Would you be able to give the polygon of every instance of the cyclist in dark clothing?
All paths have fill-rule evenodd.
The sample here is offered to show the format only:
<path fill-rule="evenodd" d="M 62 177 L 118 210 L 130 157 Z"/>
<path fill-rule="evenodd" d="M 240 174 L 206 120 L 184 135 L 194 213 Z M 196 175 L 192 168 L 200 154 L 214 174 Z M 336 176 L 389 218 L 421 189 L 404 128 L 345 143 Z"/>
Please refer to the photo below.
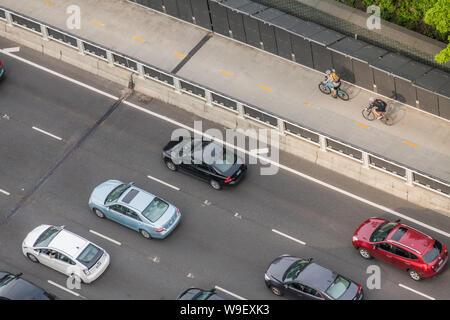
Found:
<path fill-rule="evenodd" d="M 372 97 L 369 99 L 370 106 L 373 107 L 373 112 L 377 115 L 377 119 L 381 119 L 386 111 L 386 109 L 387 103 L 380 99 L 376 99 Z"/>

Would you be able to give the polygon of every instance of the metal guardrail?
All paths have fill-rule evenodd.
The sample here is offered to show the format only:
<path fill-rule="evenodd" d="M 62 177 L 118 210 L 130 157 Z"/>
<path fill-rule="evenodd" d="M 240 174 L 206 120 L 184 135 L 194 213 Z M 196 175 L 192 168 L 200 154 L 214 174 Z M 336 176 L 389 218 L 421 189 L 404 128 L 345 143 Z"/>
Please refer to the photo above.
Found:
<path fill-rule="evenodd" d="M 278 130 L 283 134 L 288 134 L 317 146 L 324 152 L 331 151 L 358 162 L 365 168 L 371 168 L 382 171 L 405 181 L 408 185 L 421 187 L 432 191 L 450 198 L 450 183 L 442 181 L 438 179 L 364 150 L 353 146 L 328 135 L 295 123 L 290 120 L 285 119 L 247 103 L 238 100 L 212 89 L 188 80 L 132 58 L 88 41 L 37 20 L 24 16 L 0 6 L 0 20 L 6 21 L 8 25 L 21 27 L 40 35 L 46 40 L 52 40 L 63 44 L 83 54 L 87 54 L 108 62 L 112 65 L 123 68 L 138 74 L 143 78 L 155 81 L 170 87 L 180 93 L 185 93 L 206 101 L 207 105 L 220 107 L 244 117 Z"/>

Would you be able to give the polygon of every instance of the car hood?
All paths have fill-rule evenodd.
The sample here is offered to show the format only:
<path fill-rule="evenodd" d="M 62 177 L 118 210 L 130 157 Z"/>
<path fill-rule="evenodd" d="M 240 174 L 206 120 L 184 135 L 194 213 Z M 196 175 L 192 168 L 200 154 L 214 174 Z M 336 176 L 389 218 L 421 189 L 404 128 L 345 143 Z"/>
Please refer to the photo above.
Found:
<path fill-rule="evenodd" d="M 369 242 L 370 238 L 370 237 L 377 227 L 381 225 L 382 223 L 389 222 L 388 220 L 380 218 L 369 218 L 360 225 L 357 229 L 354 234 L 358 239 L 359 240 L 361 240 Z"/>
<path fill-rule="evenodd" d="M 92 191 L 89 202 L 95 203 L 97 204 L 104 205 L 105 200 L 109 193 L 113 190 L 118 186 L 122 184 L 123 184 L 123 182 L 116 180 L 109 180 L 105 182 L 104 182 L 99 185 Z"/>
<path fill-rule="evenodd" d="M 282 280 L 283 276 L 288 268 L 295 262 L 302 259 L 297 257 L 287 256 L 289 255 L 284 255 L 275 259 L 270 265 L 266 272 L 266 274 L 275 279 L 278 281 L 282 282 Z"/>
<path fill-rule="evenodd" d="M 33 246 L 36 241 L 41 234 L 47 229 L 52 226 L 50 225 L 41 225 L 37 227 L 30 232 L 28 234 L 24 240 L 23 243 L 28 246 Z"/>

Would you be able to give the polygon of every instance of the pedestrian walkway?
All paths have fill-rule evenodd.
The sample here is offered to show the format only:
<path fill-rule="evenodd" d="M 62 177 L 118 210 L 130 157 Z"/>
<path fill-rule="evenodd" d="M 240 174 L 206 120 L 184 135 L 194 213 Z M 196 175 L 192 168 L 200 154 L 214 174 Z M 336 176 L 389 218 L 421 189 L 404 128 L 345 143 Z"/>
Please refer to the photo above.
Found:
<path fill-rule="evenodd" d="M 318 89 L 318 84 L 323 78 L 322 74 L 284 59 L 216 34 L 211 34 L 206 30 L 124 0 L 80 0 L 75 3 L 81 8 L 81 29 L 69 29 L 66 22 L 69 17 L 66 10 L 74 1 L 66 0 L 32 1 L 21 0 L 2 0 L 2 6 L 54 26 L 70 33 L 152 65 L 168 72 L 174 71 L 180 76 L 243 101 L 350 144 L 412 168 L 445 181 L 450 181 L 450 122 L 393 101 L 394 125 L 389 127 L 379 121 L 369 122 L 362 117 L 361 111 L 373 93 L 344 83 L 343 88 L 350 94 L 350 101 L 346 102 L 321 94 Z"/>

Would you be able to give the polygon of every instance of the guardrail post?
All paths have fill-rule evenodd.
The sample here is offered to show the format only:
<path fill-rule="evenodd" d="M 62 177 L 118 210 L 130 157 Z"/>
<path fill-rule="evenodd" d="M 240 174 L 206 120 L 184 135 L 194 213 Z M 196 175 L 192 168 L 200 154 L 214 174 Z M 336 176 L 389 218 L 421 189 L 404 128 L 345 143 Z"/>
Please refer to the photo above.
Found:
<path fill-rule="evenodd" d="M 413 171 L 409 170 L 411 169 L 407 169 L 405 170 L 406 176 L 406 184 L 409 186 L 413 186 Z"/>
<path fill-rule="evenodd" d="M 47 26 L 42 24 L 40 24 L 43 40 L 48 41 L 49 41 L 48 32 Z"/>
<path fill-rule="evenodd" d="M 362 152 L 362 154 L 363 168 L 369 169 L 367 168 L 371 167 L 369 166 L 370 162 L 369 154 L 366 152 Z"/>
<path fill-rule="evenodd" d="M 113 55 L 112 52 L 108 51 L 106 51 L 107 60 L 109 65 L 112 66 L 114 65 Z"/>
<path fill-rule="evenodd" d="M 279 131 L 279 135 L 283 135 L 284 137 L 285 133 L 285 124 L 283 120 L 278 118 L 277 119 L 277 123 Z"/>
<path fill-rule="evenodd" d="M 81 40 L 77 38 L 77 40 L 76 38 L 78 50 L 80 55 L 84 55 L 84 50 L 82 40 Z"/>
<path fill-rule="evenodd" d="M 13 22 L 12 17 L 10 12 L 6 11 L 5 10 L 5 15 L 7 23 L 8 26 L 12 26 Z"/>
<path fill-rule="evenodd" d="M 210 91 L 206 89 L 205 90 L 205 95 L 206 101 L 206 105 L 211 106 L 212 106 L 212 95 L 211 91 Z"/>
<path fill-rule="evenodd" d="M 237 107 L 238 115 L 240 118 L 244 118 L 244 114 L 245 114 L 244 108 L 242 104 L 243 103 L 237 102 Z"/>
<path fill-rule="evenodd" d="M 179 79 L 175 77 L 173 78 L 174 82 L 175 92 L 179 94 L 183 93 L 181 91 L 181 84 L 180 79 Z"/>
<path fill-rule="evenodd" d="M 326 137 L 322 135 L 319 135 L 319 139 L 320 149 L 321 151 L 325 152 L 327 151 L 326 147 L 327 147 Z"/>

